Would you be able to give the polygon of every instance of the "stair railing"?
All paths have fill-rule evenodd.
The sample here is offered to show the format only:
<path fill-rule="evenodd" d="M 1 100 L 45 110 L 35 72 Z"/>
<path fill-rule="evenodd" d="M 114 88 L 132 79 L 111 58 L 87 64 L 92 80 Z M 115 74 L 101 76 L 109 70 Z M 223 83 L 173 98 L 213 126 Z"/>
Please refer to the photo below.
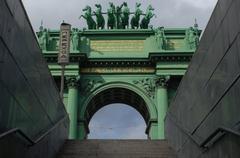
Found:
<path fill-rule="evenodd" d="M 229 133 L 240 137 L 240 132 L 234 130 L 226 127 L 220 127 L 218 128 L 204 140 L 200 143 L 197 141 L 196 140 L 192 134 L 187 131 L 189 130 L 184 129 L 180 124 L 173 120 L 173 119 L 169 113 L 169 117 L 176 126 L 186 135 L 198 146 L 202 148 L 207 149 L 216 142 L 223 136 L 227 133 Z"/>
<path fill-rule="evenodd" d="M 200 145 L 202 147 L 207 148 L 209 147 L 217 141 L 224 135 L 227 133 L 229 133 L 240 137 L 240 132 L 233 130 L 229 128 L 224 127 L 220 127 L 218 128 L 203 141 Z M 218 136 L 217 138 L 215 137 Z M 217 139 L 214 139 L 215 138 Z"/>
<path fill-rule="evenodd" d="M 18 128 L 14 128 L 7 131 L 1 134 L 0 135 L 0 140 L 7 136 L 11 135 L 12 134 L 19 134 L 30 144 L 27 146 L 32 146 L 39 143 L 42 140 L 50 133 L 55 129 L 63 122 L 67 119 L 68 119 L 68 115 L 65 116 L 65 117 L 60 120 L 52 127 L 45 132 L 39 137 L 37 139 L 33 139 L 31 138 L 20 129 Z"/>

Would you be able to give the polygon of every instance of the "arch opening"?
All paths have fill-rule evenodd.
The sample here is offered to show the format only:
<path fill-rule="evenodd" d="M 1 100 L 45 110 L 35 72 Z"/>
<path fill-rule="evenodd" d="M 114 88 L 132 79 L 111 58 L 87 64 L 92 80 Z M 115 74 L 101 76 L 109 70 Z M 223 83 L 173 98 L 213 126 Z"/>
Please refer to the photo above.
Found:
<path fill-rule="evenodd" d="M 89 130 L 90 132 L 87 137 L 89 139 L 146 139 L 148 138 L 145 132 L 146 128 L 146 124 L 143 118 L 140 113 L 130 106 L 125 104 L 117 103 L 113 103 L 115 104 L 110 104 L 103 107 L 96 112 L 91 119 L 89 123 Z"/>
<path fill-rule="evenodd" d="M 104 90 L 97 94 L 92 98 L 88 104 L 84 113 L 84 117 L 88 126 L 91 119 L 96 112 L 103 107 L 110 104 L 119 103 L 125 104 L 130 106 L 137 110 L 140 113 L 144 120 L 147 125 L 150 119 L 150 114 L 148 109 L 146 103 L 142 97 L 135 92 L 131 90 L 125 88 L 121 88 L 117 87 L 119 88 L 111 88 Z"/>

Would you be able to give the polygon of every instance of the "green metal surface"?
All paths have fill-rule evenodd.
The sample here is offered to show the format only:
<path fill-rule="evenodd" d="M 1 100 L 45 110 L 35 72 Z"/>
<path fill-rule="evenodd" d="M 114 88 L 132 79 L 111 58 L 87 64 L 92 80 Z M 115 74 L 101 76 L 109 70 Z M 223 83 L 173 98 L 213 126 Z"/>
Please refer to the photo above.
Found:
<path fill-rule="evenodd" d="M 87 138 L 88 130 L 85 126 L 85 123 L 83 122 L 79 122 L 77 127 L 78 129 L 77 128 L 78 132 L 77 130 L 78 134 L 77 139 L 78 139 L 82 140 Z"/>
<path fill-rule="evenodd" d="M 168 96 L 167 87 L 165 79 L 163 81 L 159 81 L 163 83 L 157 83 L 160 84 L 157 89 L 156 92 L 157 93 L 156 96 L 157 107 L 158 115 L 158 138 L 161 139 L 165 139 L 164 130 L 164 120 L 167 112 L 168 104 Z"/>
<path fill-rule="evenodd" d="M 153 140 L 160 139 L 158 136 L 158 123 L 156 122 L 154 122 L 150 124 L 148 138 L 149 136 L 149 139 Z"/>
<path fill-rule="evenodd" d="M 183 75 L 185 74 L 189 62 L 196 48 L 192 40 L 199 37 L 200 31 L 195 28 L 166 28 L 160 27 L 156 29 L 112 29 L 90 30 L 74 28 L 71 35 L 71 43 L 70 64 L 66 66 L 65 74 L 66 78 L 79 76 L 77 80 L 73 80 L 75 87 L 65 87 L 65 91 L 64 100 L 70 116 L 70 138 L 75 139 L 86 139 L 89 132 L 88 124 L 95 112 L 104 106 L 113 103 L 124 103 L 136 109 L 143 117 L 147 125 L 146 132 L 150 139 L 164 139 L 164 120 L 169 102 L 175 93 Z M 44 28 L 37 33 L 39 40 L 46 35 L 46 45 L 42 48 L 44 56 L 48 63 L 49 68 L 58 85 L 61 72 L 61 68 L 57 63 L 57 59 L 59 39 L 59 30 L 47 30 L 47 34 L 43 34 Z"/>
<path fill-rule="evenodd" d="M 67 111 L 69 115 L 70 122 L 69 131 L 69 138 L 72 139 L 76 139 L 77 137 L 77 129 L 78 107 L 78 91 L 77 82 L 75 82 L 75 78 L 71 78 L 68 84 L 68 98 Z"/>

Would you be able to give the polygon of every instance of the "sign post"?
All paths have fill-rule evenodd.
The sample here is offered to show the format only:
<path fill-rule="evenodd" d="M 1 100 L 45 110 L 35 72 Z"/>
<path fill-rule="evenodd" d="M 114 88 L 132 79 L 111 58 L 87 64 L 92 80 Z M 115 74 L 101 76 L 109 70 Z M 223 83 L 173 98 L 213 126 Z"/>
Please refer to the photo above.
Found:
<path fill-rule="evenodd" d="M 58 64 L 61 65 L 62 69 L 61 74 L 61 82 L 60 95 L 63 101 L 64 98 L 63 96 L 64 86 L 64 76 L 65 66 L 69 64 L 70 45 L 70 41 L 71 25 L 63 22 L 60 27 L 60 36 L 59 49 L 58 60 Z"/>

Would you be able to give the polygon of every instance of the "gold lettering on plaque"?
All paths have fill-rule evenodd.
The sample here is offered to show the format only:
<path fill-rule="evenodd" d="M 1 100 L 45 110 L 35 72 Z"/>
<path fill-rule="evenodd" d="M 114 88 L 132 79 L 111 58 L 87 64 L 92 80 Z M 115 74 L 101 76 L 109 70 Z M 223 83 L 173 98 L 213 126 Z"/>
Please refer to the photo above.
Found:
<path fill-rule="evenodd" d="M 91 40 L 90 45 L 90 46 L 93 51 L 100 52 L 143 52 L 144 50 L 144 40 Z"/>
<path fill-rule="evenodd" d="M 94 67 L 90 68 L 82 68 L 80 71 L 80 73 L 155 73 L 155 68 L 151 67 L 137 67 L 133 68 L 117 67 L 110 67 L 112 68 L 105 67 L 99 68 Z"/>

